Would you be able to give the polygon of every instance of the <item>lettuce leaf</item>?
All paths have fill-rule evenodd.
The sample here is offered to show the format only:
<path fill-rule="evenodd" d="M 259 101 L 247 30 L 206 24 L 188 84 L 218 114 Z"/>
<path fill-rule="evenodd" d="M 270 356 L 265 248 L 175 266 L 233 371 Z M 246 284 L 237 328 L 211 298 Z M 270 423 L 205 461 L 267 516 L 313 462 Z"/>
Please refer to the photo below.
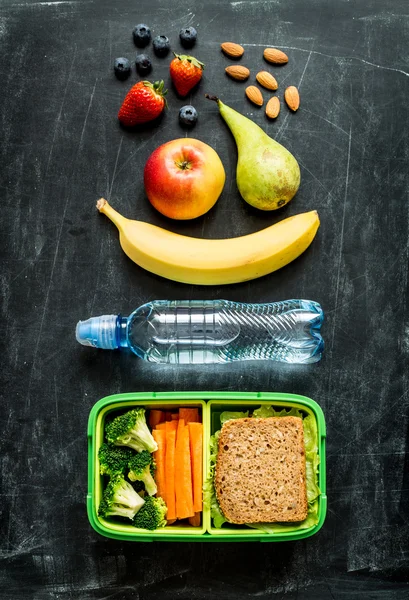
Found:
<path fill-rule="evenodd" d="M 304 437 L 305 445 L 306 452 L 311 452 L 318 453 L 318 436 L 316 420 L 314 419 L 313 415 L 307 415 L 303 420 Z"/>
<path fill-rule="evenodd" d="M 247 418 L 249 415 L 249 411 L 243 412 L 237 412 L 225 411 L 221 413 L 220 418 L 221 426 L 223 426 L 223 424 L 229 420 L 231 420 L 243 418 Z"/>
<path fill-rule="evenodd" d="M 320 490 L 317 484 L 317 479 L 319 460 L 319 456 L 315 453 L 309 451 L 306 455 L 306 477 L 307 497 L 308 503 L 312 503 L 318 498 L 320 494 Z"/>
<path fill-rule="evenodd" d="M 224 517 L 217 500 L 214 482 L 215 469 L 216 465 L 218 449 L 218 441 L 221 431 L 220 430 L 210 437 L 209 446 L 210 446 L 209 469 L 208 477 L 203 486 L 203 499 L 205 507 L 209 510 L 215 527 L 220 528 L 228 520 Z"/>
<path fill-rule="evenodd" d="M 279 411 L 275 410 L 271 405 L 262 406 L 253 412 L 253 416 L 257 418 L 264 418 L 286 416 L 293 416 L 303 418 L 304 414 L 299 409 L 294 407 L 290 409 L 283 409 Z"/>
<path fill-rule="evenodd" d="M 317 499 L 320 494 L 319 488 L 317 484 L 318 468 L 320 460 L 318 454 L 318 435 L 316 421 L 312 415 L 308 415 L 303 421 L 304 436 L 306 456 L 306 474 L 307 494 L 307 498 L 309 505 Z M 317 516 L 317 523 L 318 521 L 318 514 Z"/>
<path fill-rule="evenodd" d="M 307 518 L 299 523 L 264 523 L 246 524 L 250 527 L 271 534 L 287 531 L 287 532 L 310 528 L 318 523 L 318 499 L 320 492 L 318 485 L 318 466 L 319 466 L 317 425 L 313 415 L 306 415 L 297 408 L 276 410 L 271 406 L 263 406 L 253 411 L 253 416 L 257 418 L 266 418 L 278 416 L 296 416 L 303 419 L 303 423 L 306 457 L 306 479 L 308 510 Z M 223 514 L 217 501 L 214 483 L 214 478 L 218 448 L 218 440 L 221 431 L 219 429 L 210 439 L 210 463 L 208 477 L 204 485 L 204 503 L 210 511 L 214 526 L 219 529 L 227 520 Z M 228 420 L 248 417 L 249 412 L 238 412 L 224 411 L 220 416 L 221 426 Z"/>

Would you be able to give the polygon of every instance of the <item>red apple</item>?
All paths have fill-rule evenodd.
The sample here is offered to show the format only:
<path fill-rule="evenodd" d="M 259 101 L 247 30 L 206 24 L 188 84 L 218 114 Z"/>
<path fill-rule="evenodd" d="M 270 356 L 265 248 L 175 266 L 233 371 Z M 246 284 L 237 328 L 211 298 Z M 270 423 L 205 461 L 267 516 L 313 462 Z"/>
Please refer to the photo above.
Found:
<path fill-rule="evenodd" d="M 206 213 L 216 202 L 222 191 L 225 181 L 225 173 L 223 165 L 216 151 L 208 145 L 196 139 L 188 138 L 182 138 L 173 140 L 162 145 L 153 152 L 148 159 L 144 171 L 144 185 L 149 200 L 154 207 L 165 216 L 174 219 L 184 220 L 196 218 Z"/>

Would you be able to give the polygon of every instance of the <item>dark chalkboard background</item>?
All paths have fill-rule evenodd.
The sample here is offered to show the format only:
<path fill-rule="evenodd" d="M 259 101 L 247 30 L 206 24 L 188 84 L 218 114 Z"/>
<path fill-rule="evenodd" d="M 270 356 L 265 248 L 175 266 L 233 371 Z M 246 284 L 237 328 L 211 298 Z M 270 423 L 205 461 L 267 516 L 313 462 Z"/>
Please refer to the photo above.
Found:
<path fill-rule="evenodd" d="M 153 0 L 35 2 L 4 0 L 0 2 L 1 85 L 1 181 L 1 420 L 0 443 L 1 477 L 0 598 L 22 600 L 205 598 L 345 598 L 402 599 L 408 597 L 409 501 L 408 446 L 408 206 L 409 16 L 407 0 L 214 1 L 201 2 Z M 280 544 L 127 544 L 100 538 L 89 526 L 85 510 L 87 456 L 86 427 L 89 410 L 100 397 L 115 392 L 194 389 L 283 391 L 304 394 L 315 399 L 325 411 L 328 431 L 328 518 L 320 533 L 304 542 Z M 325 309 L 326 354 L 320 365 L 299 367 L 257 363 L 181 368 L 148 365 L 130 356 L 81 348 L 74 339 L 74 326 L 80 318 L 118 310 L 125 314 L 150 299 L 224 298 L 255 303 L 295 297 L 317 299 Z M 140 21 L 148 23 L 155 34 L 167 34 L 177 52 L 179 28 L 193 24 L 200 36 L 193 53 L 207 64 L 203 81 L 190 98 L 201 115 L 192 135 L 212 145 L 222 157 L 228 180 L 217 206 L 202 219 L 182 224 L 161 218 L 146 201 L 142 180 L 143 166 L 151 151 L 164 142 L 187 134 L 178 126 L 178 108 L 185 103 L 169 90 L 169 109 L 160 126 L 136 134 L 119 128 L 115 115 L 131 82 L 117 82 L 111 69 L 115 56 L 135 57 L 131 28 Z M 113 225 L 95 211 L 95 200 L 103 194 L 125 215 L 200 237 L 231 237 L 255 231 L 291 214 L 318 209 L 322 225 L 312 247 L 291 266 L 257 281 L 226 287 L 202 288 L 168 282 L 138 268 L 122 254 Z M 239 198 L 234 176 L 236 156 L 235 143 L 213 104 L 204 99 L 204 91 L 220 95 L 226 103 L 248 115 L 296 155 L 302 170 L 302 185 L 295 199 L 280 213 L 262 214 L 252 210 Z M 261 52 L 265 46 L 279 46 L 289 54 L 289 65 L 270 69 L 279 79 L 281 98 L 286 84 L 300 87 L 301 109 L 294 116 L 284 107 L 276 122 L 267 122 L 263 111 L 247 103 L 243 85 L 227 79 L 223 69 L 231 62 L 219 52 L 222 41 L 239 41 L 247 49 L 243 61 L 255 73 L 264 66 Z M 168 59 L 155 59 L 153 76 L 169 85 Z"/>

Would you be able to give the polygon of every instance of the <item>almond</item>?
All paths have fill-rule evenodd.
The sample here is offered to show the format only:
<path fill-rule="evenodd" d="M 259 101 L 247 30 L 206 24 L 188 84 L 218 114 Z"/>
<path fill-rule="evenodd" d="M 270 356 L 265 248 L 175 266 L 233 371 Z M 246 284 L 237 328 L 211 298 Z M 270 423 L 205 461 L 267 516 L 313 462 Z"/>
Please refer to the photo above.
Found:
<path fill-rule="evenodd" d="M 256 75 L 256 79 L 258 83 L 267 89 L 272 90 L 277 90 L 278 86 L 278 84 L 275 78 L 269 72 L 265 71 L 261 71 Z"/>
<path fill-rule="evenodd" d="M 247 98 L 252 102 L 258 106 L 262 106 L 263 104 L 263 98 L 260 90 L 255 86 L 248 86 L 245 91 Z"/>
<path fill-rule="evenodd" d="M 286 102 L 288 106 L 291 110 L 295 112 L 299 108 L 300 102 L 299 92 L 295 86 L 290 86 L 286 88 L 284 96 Z"/>
<path fill-rule="evenodd" d="M 221 43 L 221 48 L 224 53 L 228 56 L 233 58 L 237 58 L 241 57 L 244 53 L 244 49 L 241 45 L 234 43 L 230 42 L 226 42 L 222 44 Z"/>
<path fill-rule="evenodd" d="M 273 96 L 275 97 L 270 98 L 266 106 L 266 115 L 271 119 L 275 119 L 278 115 L 280 111 L 280 102 L 278 96 Z"/>
<path fill-rule="evenodd" d="M 235 66 L 230 66 L 225 69 L 225 72 L 231 77 L 236 80 L 241 81 L 247 80 L 250 74 L 250 73 L 249 69 L 243 66 L 239 65 Z"/>
<path fill-rule="evenodd" d="M 263 55 L 266 60 L 271 63 L 278 64 L 284 64 L 288 62 L 288 56 L 283 52 L 277 49 L 273 48 L 266 48 L 264 51 Z"/>

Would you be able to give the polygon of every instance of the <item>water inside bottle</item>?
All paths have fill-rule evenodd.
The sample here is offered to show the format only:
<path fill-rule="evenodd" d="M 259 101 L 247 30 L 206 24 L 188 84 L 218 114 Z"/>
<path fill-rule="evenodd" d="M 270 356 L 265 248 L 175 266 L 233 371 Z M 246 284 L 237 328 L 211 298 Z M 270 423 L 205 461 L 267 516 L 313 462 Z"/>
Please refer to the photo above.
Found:
<path fill-rule="evenodd" d="M 145 305 L 135 312 L 129 322 L 128 336 L 134 351 L 148 361 L 175 364 L 194 364 L 228 362 L 239 360 L 275 360 L 291 363 L 311 363 L 320 360 L 323 347 L 323 341 L 319 333 L 323 317 L 322 311 L 317 303 L 300 300 L 258 305 L 240 304 L 221 300 L 216 302 L 191 301 L 179 302 L 158 301 L 154 303 Z"/>

